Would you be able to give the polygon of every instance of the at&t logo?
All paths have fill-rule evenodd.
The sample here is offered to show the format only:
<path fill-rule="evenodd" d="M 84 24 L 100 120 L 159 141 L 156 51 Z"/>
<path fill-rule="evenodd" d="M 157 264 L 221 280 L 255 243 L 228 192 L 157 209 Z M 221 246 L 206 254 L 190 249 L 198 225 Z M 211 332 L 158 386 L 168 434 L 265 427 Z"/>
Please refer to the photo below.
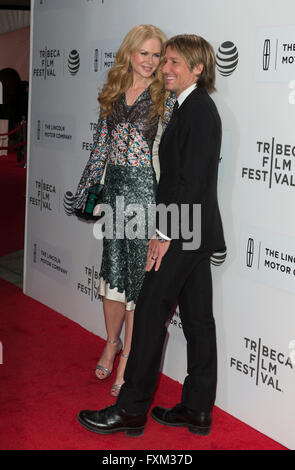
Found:
<path fill-rule="evenodd" d="M 65 213 L 69 216 L 71 216 L 73 212 L 73 208 L 72 208 L 74 201 L 74 196 L 72 192 L 71 191 L 67 191 L 64 195 L 63 201 L 63 205 Z"/>
<path fill-rule="evenodd" d="M 74 49 L 74 50 L 71 51 L 68 58 L 68 68 L 71 75 L 74 76 L 78 73 L 80 66 L 80 57 L 78 51 Z"/>
<path fill-rule="evenodd" d="M 217 68 L 221 75 L 226 77 L 230 75 L 234 72 L 237 67 L 239 59 L 239 56 L 237 48 L 234 43 L 230 41 L 226 41 L 221 44 L 216 55 L 216 62 Z"/>

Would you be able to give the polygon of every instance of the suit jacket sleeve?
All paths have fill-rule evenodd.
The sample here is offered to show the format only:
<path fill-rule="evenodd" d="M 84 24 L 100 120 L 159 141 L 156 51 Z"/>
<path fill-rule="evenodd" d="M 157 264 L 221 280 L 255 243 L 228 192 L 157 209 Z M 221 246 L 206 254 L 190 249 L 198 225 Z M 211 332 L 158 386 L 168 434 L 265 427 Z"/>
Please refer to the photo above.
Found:
<path fill-rule="evenodd" d="M 210 102 L 198 100 L 192 100 L 183 110 L 179 109 L 178 121 L 176 126 L 175 135 L 171 136 L 173 140 L 173 150 L 179 162 L 178 179 L 175 189 L 170 202 L 178 206 L 178 210 L 179 218 L 175 222 L 175 218 L 168 216 L 163 227 L 157 213 L 157 229 L 172 239 L 175 231 L 173 224 L 177 224 L 181 239 L 181 228 L 183 224 L 191 224 L 192 220 L 193 209 L 195 204 L 206 204 L 208 198 L 212 197 L 212 193 L 216 192 L 216 184 L 217 170 L 219 158 L 221 134 L 221 122 L 217 111 L 214 105 Z M 184 212 L 181 205 L 187 205 L 187 212 Z M 168 228 L 163 232 L 164 227 Z"/>
<path fill-rule="evenodd" d="M 178 186 L 174 197 L 176 204 L 201 204 L 206 196 L 215 167 L 218 165 L 220 148 L 221 132 L 221 128 L 219 116 L 214 113 L 209 107 L 202 106 L 197 102 L 194 107 L 191 106 L 189 112 L 185 114 L 180 130 L 179 139 L 180 168 Z"/>

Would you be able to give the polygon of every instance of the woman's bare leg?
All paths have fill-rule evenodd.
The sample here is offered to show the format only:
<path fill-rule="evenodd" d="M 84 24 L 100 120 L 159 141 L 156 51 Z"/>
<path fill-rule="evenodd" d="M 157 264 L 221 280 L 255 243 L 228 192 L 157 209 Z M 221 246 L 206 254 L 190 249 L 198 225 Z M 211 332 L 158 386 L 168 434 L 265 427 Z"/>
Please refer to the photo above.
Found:
<path fill-rule="evenodd" d="M 118 366 L 116 375 L 116 379 L 112 388 L 111 393 L 113 396 L 117 396 L 120 390 L 120 386 L 124 383 L 124 373 L 127 361 L 131 346 L 132 334 L 133 328 L 134 310 L 130 311 L 126 311 L 125 318 L 125 332 L 124 345 L 123 349 Z"/>
<path fill-rule="evenodd" d="M 110 374 L 113 368 L 113 363 L 116 355 L 120 349 L 120 340 L 119 340 L 121 331 L 125 316 L 125 303 L 120 302 L 104 298 L 103 299 L 103 306 L 107 336 L 107 342 L 103 352 L 97 364 L 108 370 Z M 100 379 L 105 379 L 109 375 L 105 370 L 96 369 L 96 376 Z"/>

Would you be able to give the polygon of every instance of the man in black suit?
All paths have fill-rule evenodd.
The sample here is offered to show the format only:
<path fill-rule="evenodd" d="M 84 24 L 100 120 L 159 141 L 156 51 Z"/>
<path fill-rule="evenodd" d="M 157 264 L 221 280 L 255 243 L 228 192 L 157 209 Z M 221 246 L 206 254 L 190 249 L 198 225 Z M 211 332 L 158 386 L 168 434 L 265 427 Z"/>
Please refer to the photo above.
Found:
<path fill-rule="evenodd" d="M 157 234 L 149 242 L 145 280 L 136 306 L 131 350 L 125 372 L 125 380 L 116 404 L 99 411 L 83 410 L 78 416 L 79 422 L 89 430 L 100 433 L 112 433 L 124 430 L 128 436 L 142 435 L 146 423 L 147 414 L 153 395 L 157 380 L 166 332 L 166 323 L 172 309 L 178 300 L 183 329 L 187 343 L 188 374 L 183 385 L 181 402 L 171 409 L 154 407 L 151 413 L 152 418 L 162 424 L 170 426 L 186 426 L 190 432 L 202 435 L 209 434 L 211 427 L 211 412 L 215 398 L 217 374 L 217 362 L 215 324 L 212 309 L 212 283 L 210 265 L 210 256 L 215 251 L 223 250 L 225 245 L 217 198 L 217 177 L 221 138 L 221 121 L 215 105 L 208 93 L 214 91 L 215 71 L 215 57 L 213 49 L 203 38 L 193 35 L 181 35 L 170 39 L 166 45 L 165 63 L 163 70 L 167 90 L 174 92 L 177 99 L 173 115 L 161 139 L 159 150 L 160 167 L 161 171 L 157 197 L 158 208 L 172 204 L 179 208 L 178 217 L 163 218 L 160 209 L 157 215 Z M 194 208 L 199 205 L 201 209 L 201 229 L 199 218 L 194 218 Z M 175 239 L 175 228 L 179 229 L 180 236 Z M 201 233 L 201 240 L 196 244 L 197 233 Z M 180 210 L 185 206 L 189 211 Z"/>

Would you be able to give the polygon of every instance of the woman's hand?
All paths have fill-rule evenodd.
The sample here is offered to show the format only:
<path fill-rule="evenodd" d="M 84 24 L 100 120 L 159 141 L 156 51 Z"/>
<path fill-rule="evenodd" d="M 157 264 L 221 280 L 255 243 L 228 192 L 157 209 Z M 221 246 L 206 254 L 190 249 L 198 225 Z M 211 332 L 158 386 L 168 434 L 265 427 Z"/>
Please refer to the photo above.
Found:
<path fill-rule="evenodd" d="M 170 245 L 170 241 L 161 242 L 154 236 L 150 241 L 149 239 L 148 245 L 147 260 L 145 269 L 146 271 L 150 271 L 154 266 L 155 264 L 155 271 L 158 271 L 162 261 L 162 259 L 166 253 Z"/>

